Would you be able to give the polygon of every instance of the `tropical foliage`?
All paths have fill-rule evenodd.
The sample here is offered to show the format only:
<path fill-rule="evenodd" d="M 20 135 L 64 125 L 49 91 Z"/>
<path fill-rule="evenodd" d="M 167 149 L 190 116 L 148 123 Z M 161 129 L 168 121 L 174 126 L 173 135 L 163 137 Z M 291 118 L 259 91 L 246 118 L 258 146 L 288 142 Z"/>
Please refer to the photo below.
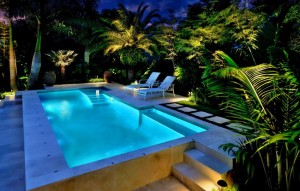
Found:
<path fill-rule="evenodd" d="M 54 66 L 59 66 L 60 68 L 60 72 L 62 80 L 64 80 L 65 76 L 65 70 L 66 66 L 70 65 L 74 60 L 75 58 L 78 54 L 73 51 L 75 50 L 58 50 L 57 52 L 53 51 L 52 50 L 49 54 L 45 54 L 50 57 L 51 61 L 56 65 Z"/>
<path fill-rule="evenodd" d="M 123 4 L 119 4 L 118 15 L 118 19 L 113 20 L 107 31 L 100 34 L 100 37 L 103 38 L 104 50 L 104 55 L 115 53 L 119 56 L 121 62 L 128 68 L 133 69 L 133 67 L 139 63 L 146 63 L 147 57 L 152 56 L 155 49 L 155 45 L 152 38 L 153 36 L 154 28 L 159 22 L 152 20 L 156 18 L 160 18 L 160 14 L 157 14 L 157 9 L 150 11 L 145 17 L 144 14 L 147 9 L 148 5 L 141 3 L 138 7 L 137 11 L 135 12 L 128 11 Z M 128 76 L 128 70 L 127 73 L 127 77 L 132 78 Z"/>
<path fill-rule="evenodd" d="M 299 82 L 285 63 L 281 63 L 283 69 L 282 71 L 270 64 L 261 64 L 254 66 L 241 68 L 227 55 L 221 51 L 217 51 L 215 54 L 217 61 L 223 61 L 223 65 L 219 68 L 215 68 L 207 66 L 210 75 L 204 77 L 211 96 L 220 98 L 222 108 L 237 125 L 233 126 L 232 130 L 244 136 L 238 143 L 231 143 L 220 146 L 235 156 L 237 161 L 236 173 L 236 180 L 239 180 L 240 190 L 252 190 L 256 188 L 252 186 L 260 182 L 264 190 L 295 190 L 299 177 L 298 171 L 300 166 L 299 149 L 299 139 L 300 135 L 299 122 L 300 105 Z M 239 175 L 244 174 L 244 176 Z"/>

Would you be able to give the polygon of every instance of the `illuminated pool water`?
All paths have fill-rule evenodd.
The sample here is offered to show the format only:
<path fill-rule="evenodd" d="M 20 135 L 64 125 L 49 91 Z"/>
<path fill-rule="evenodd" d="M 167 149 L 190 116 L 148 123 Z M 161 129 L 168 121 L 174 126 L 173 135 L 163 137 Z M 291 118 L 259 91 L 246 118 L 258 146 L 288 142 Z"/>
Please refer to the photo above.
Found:
<path fill-rule="evenodd" d="M 206 130 L 155 109 L 138 110 L 105 94 L 100 93 L 94 89 L 83 89 L 80 90 L 44 92 L 38 93 L 44 109 L 46 113 L 69 167 L 73 167 L 103 159 L 139 149 L 162 143 Z"/>

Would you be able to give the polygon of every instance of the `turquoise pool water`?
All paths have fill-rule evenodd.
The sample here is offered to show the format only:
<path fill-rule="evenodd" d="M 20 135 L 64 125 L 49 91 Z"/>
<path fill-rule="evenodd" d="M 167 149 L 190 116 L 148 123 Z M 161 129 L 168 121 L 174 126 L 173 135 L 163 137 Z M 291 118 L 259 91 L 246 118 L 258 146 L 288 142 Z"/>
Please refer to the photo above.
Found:
<path fill-rule="evenodd" d="M 205 131 L 204 129 L 155 109 L 138 110 L 113 98 L 94 89 L 84 89 L 80 90 L 59 91 L 47 92 L 40 92 L 39 96 L 42 102 L 43 107 L 46 113 L 69 167 L 74 167 L 121 154 L 143 148 L 162 143 L 189 135 Z"/>

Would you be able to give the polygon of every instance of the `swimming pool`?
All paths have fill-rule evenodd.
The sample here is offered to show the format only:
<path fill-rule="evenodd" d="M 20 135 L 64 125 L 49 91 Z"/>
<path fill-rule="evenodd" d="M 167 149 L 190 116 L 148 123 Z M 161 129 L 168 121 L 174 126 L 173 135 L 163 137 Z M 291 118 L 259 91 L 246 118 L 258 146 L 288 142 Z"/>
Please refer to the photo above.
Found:
<path fill-rule="evenodd" d="M 180 138 L 193 134 L 205 131 L 205 129 L 187 122 L 156 109 L 152 109 L 139 110 L 94 89 L 79 89 L 77 90 L 59 91 L 39 92 L 38 94 L 42 102 L 43 107 L 46 112 L 49 121 L 69 167 L 74 167 L 114 156 L 143 148 Z"/>

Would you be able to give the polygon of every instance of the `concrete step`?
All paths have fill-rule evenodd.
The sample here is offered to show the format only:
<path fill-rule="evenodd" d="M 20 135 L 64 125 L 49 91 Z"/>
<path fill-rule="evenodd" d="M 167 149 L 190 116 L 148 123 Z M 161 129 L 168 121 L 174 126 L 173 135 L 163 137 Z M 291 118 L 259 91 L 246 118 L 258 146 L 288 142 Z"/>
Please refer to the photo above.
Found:
<path fill-rule="evenodd" d="M 200 172 L 193 167 L 188 164 L 184 162 L 180 163 L 179 163 L 172 166 L 172 174 L 190 189 L 193 191 L 207 191 L 218 190 L 218 187 L 216 183 L 211 180 L 205 175 L 201 172 Z"/>
<path fill-rule="evenodd" d="M 192 191 L 189 189 L 177 179 L 173 176 L 168 176 L 168 177 L 158 180 L 152 183 L 146 185 L 134 190 L 135 191 Z"/>
<path fill-rule="evenodd" d="M 220 162 L 224 164 L 229 168 L 231 169 L 233 168 L 234 158 L 234 157 L 230 155 L 226 152 L 221 149 L 219 149 L 219 145 L 222 143 L 217 143 L 216 142 L 215 147 L 212 145 L 208 146 L 198 142 L 195 142 L 195 149 L 199 150 L 200 152 L 204 153 L 209 156 L 210 156 Z"/>
<path fill-rule="evenodd" d="M 196 149 L 191 149 L 193 150 L 189 150 L 184 153 L 184 162 L 203 174 L 205 174 L 209 179 L 215 183 L 217 183 L 218 180 L 223 179 L 224 176 L 226 176 L 227 172 L 233 168 L 231 167 L 219 160 L 211 156 Z"/>

